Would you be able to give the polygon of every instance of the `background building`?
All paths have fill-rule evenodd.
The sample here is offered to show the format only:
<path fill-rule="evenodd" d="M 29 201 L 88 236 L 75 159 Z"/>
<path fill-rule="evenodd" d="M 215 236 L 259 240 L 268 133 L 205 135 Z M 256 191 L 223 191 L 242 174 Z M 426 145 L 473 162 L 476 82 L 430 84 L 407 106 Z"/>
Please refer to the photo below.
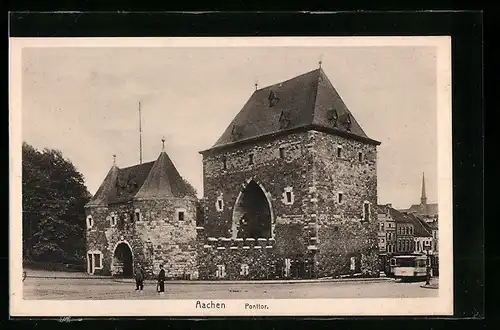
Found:
<path fill-rule="evenodd" d="M 425 186 L 425 175 L 423 172 L 422 181 L 421 196 L 421 200 L 420 204 L 416 204 L 409 206 L 411 208 L 399 210 L 402 212 L 412 213 L 424 217 L 433 218 L 438 216 L 438 203 L 427 203 L 427 198 Z"/>

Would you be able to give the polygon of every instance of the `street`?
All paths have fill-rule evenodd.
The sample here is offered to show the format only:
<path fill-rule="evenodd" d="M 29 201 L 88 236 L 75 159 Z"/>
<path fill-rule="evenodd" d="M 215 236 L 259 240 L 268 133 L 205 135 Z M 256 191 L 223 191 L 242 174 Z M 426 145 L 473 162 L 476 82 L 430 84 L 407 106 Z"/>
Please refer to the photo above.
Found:
<path fill-rule="evenodd" d="M 375 282 L 325 282 L 284 284 L 246 283 L 222 283 L 218 284 L 198 283 L 172 283 L 166 282 L 166 294 L 161 296 L 157 294 L 155 284 L 150 282 L 145 284 L 144 292 L 140 293 L 135 291 L 135 284 L 131 282 L 116 281 L 110 278 L 95 279 L 79 278 L 28 278 L 24 282 L 24 299 L 84 300 L 91 299 L 95 300 L 120 299 L 124 300 L 137 299 L 261 299 L 334 298 L 404 298 L 437 297 L 439 290 L 419 287 L 425 282 L 417 282 L 407 283 L 390 280 Z"/>

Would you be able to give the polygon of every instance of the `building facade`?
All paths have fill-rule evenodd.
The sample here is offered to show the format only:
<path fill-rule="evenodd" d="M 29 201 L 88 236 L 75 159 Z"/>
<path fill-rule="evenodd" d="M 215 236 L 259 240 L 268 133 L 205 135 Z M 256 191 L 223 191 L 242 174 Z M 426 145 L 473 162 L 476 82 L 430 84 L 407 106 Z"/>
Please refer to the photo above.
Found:
<path fill-rule="evenodd" d="M 130 277 L 139 263 L 149 278 L 158 272 L 160 263 L 164 265 L 168 278 L 197 278 L 196 223 L 197 198 L 189 195 L 187 187 L 167 154 L 163 151 L 155 161 L 120 169 L 114 164 L 96 193 L 86 206 L 87 228 L 87 271 L 92 274 Z"/>
<path fill-rule="evenodd" d="M 321 68 L 274 85 L 256 90 L 212 148 L 200 152 L 203 157 L 203 199 L 199 201 L 188 194 L 185 184 L 166 152 L 162 152 L 156 161 L 121 169 L 114 164 L 100 188 L 86 207 L 87 217 L 88 273 L 130 276 L 139 263 L 150 277 L 157 273 L 159 264 L 165 265 L 167 277 L 197 279 L 249 279 L 310 278 L 350 274 L 368 277 L 379 277 L 377 190 L 377 147 L 380 143 L 366 135 Z"/>
<path fill-rule="evenodd" d="M 412 213 L 421 217 L 430 218 L 437 218 L 438 214 L 438 203 L 427 203 L 427 197 L 425 185 L 425 175 L 423 172 L 422 178 L 421 195 L 421 199 L 420 204 L 415 204 L 409 207 L 411 208 L 399 210 L 407 213 Z"/>

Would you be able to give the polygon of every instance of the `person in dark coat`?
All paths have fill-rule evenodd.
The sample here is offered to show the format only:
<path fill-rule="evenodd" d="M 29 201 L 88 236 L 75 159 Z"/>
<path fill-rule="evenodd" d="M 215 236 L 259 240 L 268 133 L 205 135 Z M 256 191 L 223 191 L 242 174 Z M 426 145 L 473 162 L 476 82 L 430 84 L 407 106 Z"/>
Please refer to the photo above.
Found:
<path fill-rule="evenodd" d="M 159 294 L 163 294 L 165 293 L 165 289 L 164 284 L 166 278 L 165 274 L 165 270 L 163 269 L 163 265 L 160 265 L 160 270 L 157 278 L 158 282 L 158 290 Z"/>
<path fill-rule="evenodd" d="M 142 291 L 144 287 L 144 279 L 145 277 L 144 272 L 141 265 L 139 263 L 136 268 L 135 276 L 136 286 L 136 291 L 142 292 Z"/>

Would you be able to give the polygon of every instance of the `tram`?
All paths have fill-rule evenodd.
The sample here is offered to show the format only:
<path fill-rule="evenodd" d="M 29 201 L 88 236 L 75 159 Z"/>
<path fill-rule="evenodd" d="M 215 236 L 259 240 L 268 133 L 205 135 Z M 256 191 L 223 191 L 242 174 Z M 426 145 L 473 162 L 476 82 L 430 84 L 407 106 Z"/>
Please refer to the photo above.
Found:
<path fill-rule="evenodd" d="M 405 280 L 416 279 L 422 279 L 426 277 L 427 263 L 431 261 L 424 255 L 401 255 L 392 257 L 390 263 L 390 268 L 394 278 L 399 279 Z M 431 266 L 429 263 L 429 267 Z"/>

